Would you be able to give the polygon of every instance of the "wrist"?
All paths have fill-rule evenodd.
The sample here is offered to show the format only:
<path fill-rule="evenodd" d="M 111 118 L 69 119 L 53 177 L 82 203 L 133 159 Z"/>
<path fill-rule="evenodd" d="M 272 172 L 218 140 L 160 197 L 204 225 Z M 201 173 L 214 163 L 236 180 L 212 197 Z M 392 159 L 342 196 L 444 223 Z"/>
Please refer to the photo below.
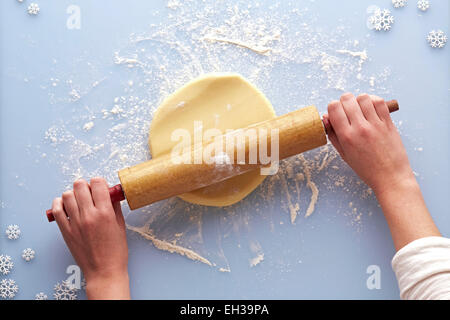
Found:
<path fill-rule="evenodd" d="M 86 278 L 86 292 L 89 299 L 109 300 L 130 299 L 129 278 L 127 270 L 117 272 L 109 272 L 93 274 Z"/>
<path fill-rule="evenodd" d="M 413 172 L 409 166 L 401 169 L 394 173 L 380 175 L 375 179 L 371 185 L 370 185 L 376 196 L 379 197 L 386 193 L 400 192 L 402 190 L 411 188 L 418 187 L 417 181 Z"/>
<path fill-rule="evenodd" d="M 400 180 L 386 188 L 379 190 L 375 193 L 387 222 L 390 229 L 396 250 L 400 249 L 412 241 L 422 238 L 432 236 L 440 236 L 440 232 L 434 223 L 432 218 L 427 208 L 418 183 L 413 174 L 412 178 L 407 178 Z"/>
<path fill-rule="evenodd" d="M 406 193 L 410 195 L 413 193 L 417 192 L 421 193 L 420 188 L 414 175 L 411 172 L 411 175 L 400 178 L 393 179 L 389 179 L 386 183 L 381 184 L 373 188 L 375 194 L 377 198 L 380 203 L 385 199 L 395 198 L 400 197 Z"/>

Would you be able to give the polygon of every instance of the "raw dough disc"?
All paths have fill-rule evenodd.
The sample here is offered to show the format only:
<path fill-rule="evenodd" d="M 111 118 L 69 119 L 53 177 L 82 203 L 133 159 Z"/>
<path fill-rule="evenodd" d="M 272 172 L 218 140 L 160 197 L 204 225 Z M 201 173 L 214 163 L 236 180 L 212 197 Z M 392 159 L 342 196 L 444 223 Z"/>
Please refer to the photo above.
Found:
<path fill-rule="evenodd" d="M 275 112 L 270 102 L 262 93 L 239 75 L 235 74 L 216 74 L 207 75 L 194 80 L 175 92 L 164 101 L 157 110 L 150 127 L 149 142 L 150 151 L 154 159 L 169 152 L 180 141 L 171 141 L 171 135 L 173 131 L 180 128 L 188 130 L 193 138 L 194 121 L 203 121 L 203 132 L 208 129 L 216 128 L 225 133 L 226 130 L 243 128 L 255 123 L 274 118 Z M 178 196 L 184 200 L 196 204 L 211 206 L 226 206 L 231 205 L 241 200 L 254 190 L 266 177 L 261 175 L 258 169 L 203 188 Z"/>

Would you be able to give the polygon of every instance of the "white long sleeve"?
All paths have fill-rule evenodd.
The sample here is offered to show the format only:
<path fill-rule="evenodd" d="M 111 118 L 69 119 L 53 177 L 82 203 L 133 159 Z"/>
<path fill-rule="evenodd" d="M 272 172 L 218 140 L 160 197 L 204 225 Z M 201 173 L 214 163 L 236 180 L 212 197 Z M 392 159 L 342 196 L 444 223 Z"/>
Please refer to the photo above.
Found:
<path fill-rule="evenodd" d="M 405 300 L 450 300 L 450 239 L 441 237 L 428 237 L 413 241 L 398 251 L 392 261 L 392 266 L 397 278 L 400 290 L 400 297 Z"/>

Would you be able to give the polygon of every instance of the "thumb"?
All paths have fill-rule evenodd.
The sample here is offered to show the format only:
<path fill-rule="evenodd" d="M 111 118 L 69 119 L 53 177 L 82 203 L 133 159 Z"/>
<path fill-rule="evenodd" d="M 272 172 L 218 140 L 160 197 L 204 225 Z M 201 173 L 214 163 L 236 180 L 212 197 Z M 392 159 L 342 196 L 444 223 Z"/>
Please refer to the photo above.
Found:
<path fill-rule="evenodd" d="M 112 204 L 115 213 L 117 222 L 121 227 L 125 227 L 125 223 L 121 207 L 121 203 L 119 202 L 115 202 Z"/>
<path fill-rule="evenodd" d="M 326 113 L 323 117 L 323 119 L 324 125 L 327 131 L 328 137 L 328 138 L 332 144 L 336 149 L 342 158 L 344 159 L 344 154 L 343 149 L 332 126 L 331 125 L 329 118 L 327 114 Z"/>

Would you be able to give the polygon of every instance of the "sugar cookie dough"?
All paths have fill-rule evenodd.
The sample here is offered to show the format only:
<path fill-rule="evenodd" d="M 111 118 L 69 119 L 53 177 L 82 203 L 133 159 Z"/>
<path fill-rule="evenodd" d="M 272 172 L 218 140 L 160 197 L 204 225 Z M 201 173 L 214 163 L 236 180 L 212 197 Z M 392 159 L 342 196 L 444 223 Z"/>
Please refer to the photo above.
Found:
<path fill-rule="evenodd" d="M 173 147 L 180 142 L 171 140 L 172 132 L 177 129 L 186 129 L 194 136 L 194 121 L 202 121 L 204 130 L 215 128 L 224 132 L 229 129 L 233 130 L 246 127 L 252 124 L 274 118 L 276 114 L 271 104 L 260 91 L 240 76 L 236 74 L 216 74 L 206 75 L 194 80 L 178 90 L 166 99 L 157 110 L 150 127 L 149 144 L 151 154 L 154 159 L 171 152 Z M 211 206 L 226 206 L 234 204 L 241 200 L 254 190 L 266 177 L 260 175 L 260 170 L 255 170 L 213 185 L 178 196 L 184 200 L 196 204 Z"/>

